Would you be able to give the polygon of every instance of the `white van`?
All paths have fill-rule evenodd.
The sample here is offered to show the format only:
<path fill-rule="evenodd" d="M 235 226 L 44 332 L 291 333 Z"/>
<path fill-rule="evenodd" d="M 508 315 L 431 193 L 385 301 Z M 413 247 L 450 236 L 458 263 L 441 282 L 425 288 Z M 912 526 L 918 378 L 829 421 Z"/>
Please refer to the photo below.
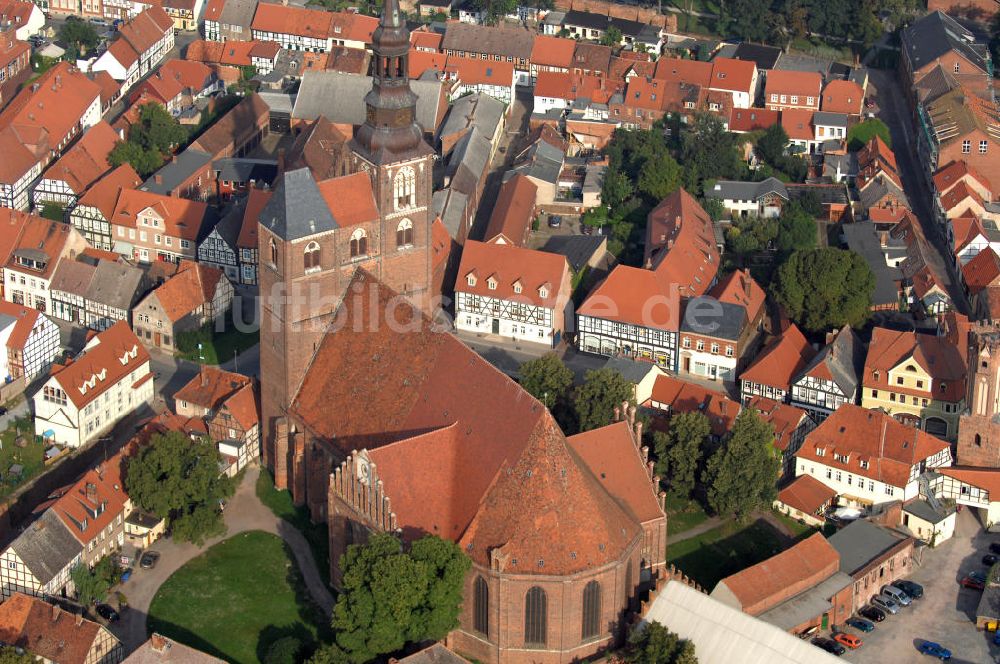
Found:
<path fill-rule="evenodd" d="M 893 585 L 887 585 L 882 588 L 882 593 L 891 597 L 899 604 L 903 606 L 910 606 L 912 599 L 902 590 Z"/>

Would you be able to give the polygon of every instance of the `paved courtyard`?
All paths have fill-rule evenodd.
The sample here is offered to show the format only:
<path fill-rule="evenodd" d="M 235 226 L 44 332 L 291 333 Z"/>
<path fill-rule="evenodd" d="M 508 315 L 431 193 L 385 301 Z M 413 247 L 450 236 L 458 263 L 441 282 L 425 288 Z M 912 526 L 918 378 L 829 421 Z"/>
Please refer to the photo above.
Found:
<path fill-rule="evenodd" d="M 974 615 L 981 595 L 979 591 L 960 588 L 958 581 L 968 572 L 984 569 L 980 560 L 993 540 L 1000 541 L 1000 537 L 986 535 L 975 513 L 966 508 L 959 514 L 955 537 L 933 549 L 925 548 L 910 579 L 924 586 L 924 597 L 894 616 L 890 615 L 869 634 L 861 634 L 851 627 L 845 630 L 861 636 L 865 644 L 857 651 L 845 654 L 844 659 L 859 664 L 887 664 L 917 662 L 923 660 L 916 649 L 923 640 L 937 641 L 953 652 L 952 662 L 960 664 L 977 664 L 1000 661 L 1000 648 L 991 645 L 987 635 L 975 629 Z"/>

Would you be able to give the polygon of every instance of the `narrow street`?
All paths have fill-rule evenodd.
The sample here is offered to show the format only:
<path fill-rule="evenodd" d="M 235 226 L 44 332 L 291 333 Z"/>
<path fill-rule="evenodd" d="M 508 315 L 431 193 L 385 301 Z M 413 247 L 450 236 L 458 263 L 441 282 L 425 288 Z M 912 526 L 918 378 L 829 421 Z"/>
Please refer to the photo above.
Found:
<path fill-rule="evenodd" d="M 911 205 L 911 209 L 920 222 L 925 238 L 925 259 L 950 295 L 957 311 L 968 314 L 969 306 L 956 274 L 945 234 L 934 218 L 931 192 L 924 174 L 924 167 L 917 153 L 917 141 L 911 121 L 911 115 L 901 88 L 897 71 L 870 69 L 871 84 L 875 87 L 879 118 L 889 126 L 893 149 L 903 182 L 904 189 Z"/>

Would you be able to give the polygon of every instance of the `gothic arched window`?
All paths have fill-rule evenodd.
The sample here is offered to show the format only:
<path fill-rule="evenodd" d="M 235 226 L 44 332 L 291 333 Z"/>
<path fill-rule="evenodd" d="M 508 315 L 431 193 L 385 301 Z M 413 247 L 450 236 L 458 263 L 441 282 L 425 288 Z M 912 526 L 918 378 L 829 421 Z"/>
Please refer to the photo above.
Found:
<path fill-rule="evenodd" d="M 350 241 L 350 256 L 353 258 L 366 255 L 368 253 L 367 240 L 367 235 L 363 229 L 358 228 L 352 233 Z"/>
<path fill-rule="evenodd" d="M 320 266 L 320 246 L 317 242 L 313 241 L 306 246 L 304 253 L 304 268 L 307 272 L 313 269 L 318 269 Z"/>
<path fill-rule="evenodd" d="M 595 580 L 588 583 L 585 587 L 583 592 L 582 637 L 584 640 L 598 636 L 600 629 L 601 601 L 601 587 L 598 581 Z"/>
<path fill-rule="evenodd" d="M 273 238 L 272 238 L 269 245 L 270 251 L 270 263 L 273 267 L 277 265 L 277 259 L 278 255 L 277 246 Z"/>
<path fill-rule="evenodd" d="M 413 225 L 411 219 L 404 219 L 398 224 L 396 234 L 396 243 L 397 247 L 402 247 L 413 244 Z"/>
<path fill-rule="evenodd" d="M 537 586 L 531 588 L 526 595 L 525 602 L 525 618 L 524 635 L 525 645 L 529 647 L 545 646 L 547 629 L 547 598 L 543 589 Z"/>
<path fill-rule="evenodd" d="M 394 200 L 396 209 L 406 208 L 415 204 L 415 173 L 413 167 L 407 166 L 400 169 L 395 176 L 393 185 L 394 195 Z"/>
<path fill-rule="evenodd" d="M 489 588 L 487 582 L 482 576 L 478 576 L 474 584 L 474 605 L 473 626 L 474 630 L 484 635 L 488 636 L 489 632 Z"/>

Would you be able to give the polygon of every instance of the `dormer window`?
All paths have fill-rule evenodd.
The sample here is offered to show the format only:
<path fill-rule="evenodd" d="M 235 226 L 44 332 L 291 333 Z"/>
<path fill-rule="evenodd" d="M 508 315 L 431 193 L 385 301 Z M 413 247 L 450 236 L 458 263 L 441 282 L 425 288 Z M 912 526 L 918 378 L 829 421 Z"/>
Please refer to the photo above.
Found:
<path fill-rule="evenodd" d="M 542 298 L 547 298 L 548 294 L 548 290 L 547 287 L 543 286 L 539 288 L 539 296 Z"/>
<path fill-rule="evenodd" d="M 493 277 L 489 277 L 487 281 L 487 285 L 489 290 L 496 290 L 497 284 L 497 280 Z"/>
<path fill-rule="evenodd" d="M 522 291 L 522 286 L 520 281 L 515 281 L 513 285 L 513 290 L 515 294 L 520 294 Z"/>
<path fill-rule="evenodd" d="M 472 287 L 476 286 L 477 280 L 474 274 L 470 273 L 467 276 L 467 284 Z"/>
<path fill-rule="evenodd" d="M 868 461 L 864 460 L 859 460 L 859 464 L 862 469 L 868 469 L 869 465 Z"/>
<path fill-rule="evenodd" d="M 816 455 L 820 457 L 826 456 L 825 455 L 825 448 L 818 448 L 820 447 L 816 448 Z"/>

